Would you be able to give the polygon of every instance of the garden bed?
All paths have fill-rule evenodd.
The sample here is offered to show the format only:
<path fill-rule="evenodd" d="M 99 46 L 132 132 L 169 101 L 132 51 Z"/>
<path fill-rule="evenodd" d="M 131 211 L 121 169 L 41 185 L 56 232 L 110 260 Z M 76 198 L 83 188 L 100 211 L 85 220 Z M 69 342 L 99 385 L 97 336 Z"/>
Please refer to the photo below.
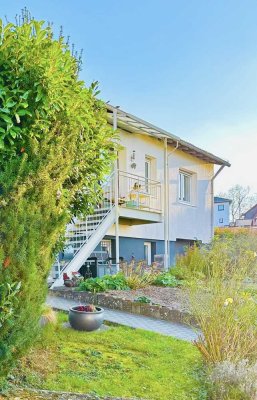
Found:
<path fill-rule="evenodd" d="M 106 331 L 90 334 L 65 328 L 63 324 L 67 321 L 67 314 L 59 313 L 58 317 L 59 321 L 57 326 L 49 325 L 45 327 L 35 347 L 30 350 L 29 354 L 20 361 L 17 370 L 13 371 L 13 385 L 54 391 L 86 394 L 90 397 L 77 397 L 84 399 L 97 397 L 111 399 L 127 399 L 136 398 L 152 400 L 182 400 L 186 399 L 197 400 L 204 400 L 206 391 L 203 379 L 202 359 L 197 349 L 190 343 L 139 329 L 112 326 Z M 71 396 L 67 399 L 78 400 Z M 57 399 L 66 399 L 66 397 L 57 397 Z"/>
<path fill-rule="evenodd" d="M 105 308 L 119 310 L 135 314 L 147 316 L 172 322 L 188 323 L 196 325 L 193 317 L 189 311 L 189 301 L 185 289 L 164 287 L 150 286 L 143 289 L 131 290 L 117 290 L 94 294 L 89 292 L 79 291 L 73 288 L 57 288 L 48 292 L 51 295 L 62 297 L 75 300 L 82 303 L 93 303 Z M 137 297 L 144 297 L 151 299 L 151 303 L 137 302 Z"/>
<path fill-rule="evenodd" d="M 144 296 L 150 299 L 152 303 L 163 306 L 167 307 L 167 308 L 179 311 L 183 313 L 189 313 L 189 300 L 187 295 L 185 289 L 165 287 L 150 286 L 145 288 L 141 289 L 125 291 L 121 291 L 117 290 L 113 291 L 108 291 L 108 294 L 115 297 L 122 298 L 128 300 L 135 301 L 138 297 L 142 297 Z"/>

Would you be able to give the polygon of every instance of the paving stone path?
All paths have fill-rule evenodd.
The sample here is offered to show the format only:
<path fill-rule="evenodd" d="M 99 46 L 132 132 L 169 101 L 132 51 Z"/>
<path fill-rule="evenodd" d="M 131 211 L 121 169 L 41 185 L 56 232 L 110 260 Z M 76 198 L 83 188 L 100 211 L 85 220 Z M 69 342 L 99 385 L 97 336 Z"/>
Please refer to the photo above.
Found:
<path fill-rule="evenodd" d="M 0 396 L 0 400 L 134 400 L 132 399 L 127 399 L 119 397 L 100 397 L 92 395 L 86 394 L 73 393 L 63 392 L 57 392 L 48 390 L 22 389 L 18 388 L 15 390 L 13 390 L 4 396 Z M 133 399 L 136 400 L 138 399 Z"/>
<path fill-rule="evenodd" d="M 17 388 L 16 390 L 14 389 L 5 395 L 1 396 L 0 394 L 0 400 L 134 400 L 132 399 L 112 397 L 106 396 L 108 397 L 100 397 L 92 395 L 64 392 L 60 392 L 44 390 L 22 389 Z"/>
<path fill-rule="evenodd" d="M 105 320 L 122 325 L 128 326 L 134 328 L 139 328 L 159 333 L 165 335 L 188 341 L 194 341 L 197 337 L 197 332 L 189 327 L 183 324 L 170 322 L 148 317 L 129 313 L 121 311 L 106 309 L 105 307 Z M 49 295 L 47 298 L 47 304 L 55 309 L 59 310 L 68 311 L 72 307 L 78 304 L 76 301 L 55 296 Z"/>

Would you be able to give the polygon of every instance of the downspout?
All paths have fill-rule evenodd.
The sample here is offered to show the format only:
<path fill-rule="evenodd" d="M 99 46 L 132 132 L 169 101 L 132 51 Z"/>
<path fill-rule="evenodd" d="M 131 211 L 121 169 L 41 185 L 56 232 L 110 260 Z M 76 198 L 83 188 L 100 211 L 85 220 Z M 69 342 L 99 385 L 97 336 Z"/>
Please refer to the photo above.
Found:
<path fill-rule="evenodd" d="M 225 167 L 225 165 L 222 165 L 213 176 L 211 179 L 211 238 L 213 238 L 214 234 L 214 181 L 216 178 Z"/>
<path fill-rule="evenodd" d="M 118 198 L 119 184 L 118 179 L 119 181 L 118 170 L 118 153 L 115 161 L 114 170 L 114 198 L 115 218 L 115 238 L 116 268 L 117 273 L 119 270 L 119 219 Z M 113 130 L 116 131 L 117 129 L 117 109 L 113 109 Z"/>
<path fill-rule="evenodd" d="M 169 246 L 170 238 L 170 200 L 169 195 L 170 191 L 169 184 L 169 157 L 174 153 L 175 153 L 179 146 L 179 141 L 177 140 L 175 148 L 168 154 L 168 163 L 167 167 L 168 175 L 168 201 L 167 210 L 168 228 L 168 244 Z M 169 263 L 170 261 L 168 257 L 168 259 Z M 169 252 L 168 255 L 169 256 Z M 169 266 L 170 268 L 170 265 Z"/>
<path fill-rule="evenodd" d="M 169 266 L 169 249 L 170 251 L 169 235 L 170 227 L 169 229 L 170 221 L 170 217 L 169 196 L 169 190 L 170 192 L 169 183 L 169 158 L 177 149 L 179 145 L 179 141 L 177 141 L 176 146 L 173 150 L 173 151 L 168 154 L 168 149 L 167 138 L 164 138 L 164 233 L 165 249 L 165 253 L 164 266 L 165 270 L 168 270 Z"/>
<path fill-rule="evenodd" d="M 169 265 L 169 230 L 168 209 L 168 191 L 169 193 L 168 182 L 169 179 L 168 174 L 168 154 L 167 137 L 165 137 L 164 140 L 164 269 L 168 271 Z"/>

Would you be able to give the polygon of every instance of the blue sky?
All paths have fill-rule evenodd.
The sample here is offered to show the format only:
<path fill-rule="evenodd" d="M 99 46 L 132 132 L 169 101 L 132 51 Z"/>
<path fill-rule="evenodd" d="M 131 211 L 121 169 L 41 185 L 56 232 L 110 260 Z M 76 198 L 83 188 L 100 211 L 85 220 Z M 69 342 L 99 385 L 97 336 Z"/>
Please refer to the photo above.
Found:
<path fill-rule="evenodd" d="M 35 18 L 53 22 L 55 31 L 59 32 L 59 25 L 63 26 L 64 34 L 69 35 L 76 48 L 84 50 L 82 77 L 88 85 L 93 80 L 99 80 L 102 98 L 187 140 L 199 146 L 230 160 L 233 166 L 222 173 L 216 183 L 216 192 L 223 191 L 228 187 L 237 183 L 251 186 L 253 191 L 257 192 L 257 183 L 255 171 L 257 166 L 257 18 L 257 2 L 248 0 L 243 1 L 219 0 L 212 1 L 176 0 L 22 0 L 1 0 L 1 16 L 7 15 L 10 21 L 25 5 Z"/>

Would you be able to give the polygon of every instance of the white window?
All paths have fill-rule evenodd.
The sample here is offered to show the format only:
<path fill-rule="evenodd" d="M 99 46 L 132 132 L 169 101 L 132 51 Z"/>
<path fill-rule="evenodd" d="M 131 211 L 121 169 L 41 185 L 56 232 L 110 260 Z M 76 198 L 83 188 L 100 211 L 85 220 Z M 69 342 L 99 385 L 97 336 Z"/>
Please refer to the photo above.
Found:
<path fill-rule="evenodd" d="M 184 202 L 191 203 L 191 199 L 192 183 L 192 175 L 188 173 L 181 171 L 179 173 L 179 200 Z"/>
<path fill-rule="evenodd" d="M 219 218 L 219 223 L 223 223 L 224 222 L 223 218 Z"/>

